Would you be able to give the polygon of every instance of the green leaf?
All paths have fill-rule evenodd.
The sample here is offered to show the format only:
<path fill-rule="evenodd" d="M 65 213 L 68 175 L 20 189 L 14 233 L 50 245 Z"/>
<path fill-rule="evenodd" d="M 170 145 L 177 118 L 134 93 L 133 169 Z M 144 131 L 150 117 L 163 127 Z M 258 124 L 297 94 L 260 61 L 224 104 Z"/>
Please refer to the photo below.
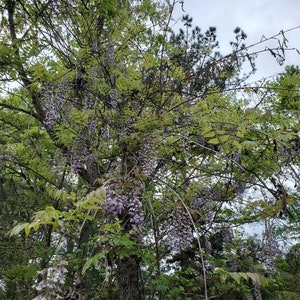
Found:
<path fill-rule="evenodd" d="M 244 278 L 247 282 L 250 278 L 253 283 L 258 283 L 258 284 L 263 286 L 267 285 L 267 281 L 266 277 L 258 273 L 248 272 L 228 272 L 228 275 L 232 278 L 239 284 L 242 277 L 243 278 Z"/>
<path fill-rule="evenodd" d="M 233 147 L 237 149 L 237 151 L 241 151 L 242 149 L 242 144 L 235 140 L 232 142 L 232 145 L 235 146 Z"/>
<path fill-rule="evenodd" d="M 99 263 L 99 260 L 105 258 L 107 253 L 108 252 L 104 251 L 97 253 L 97 254 L 86 261 L 82 269 L 82 273 L 84 276 L 88 268 L 92 265 L 95 265 L 93 266 L 97 267 Z"/>
<path fill-rule="evenodd" d="M 203 127 L 202 132 L 204 135 L 212 131 L 212 127 L 209 125 L 207 125 Z"/>
<path fill-rule="evenodd" d="M 205 138 L 208 138 L 213 137 L 217 134 L 213 131 L 211 131 L 205 134 L 204 135 Z"/>
<path fill-rule="evenodd" d="M 227 132 L 224 130 L 216 130 L 216 133 L 219 135 L 223 135 Z"/>
<path fill-rule="evenodd" d="M 245 135 L 241 132 L 236 132 L 236 134 L 235 135 L 240 138 L 243 138 L 244 136 Z"/>
<path fill-rule="evenodd" d="M 219 144 L 220 142 L 219 138 L 214 138 L 212 139 L 211 139 L 207 142 L 210 144 Z"/>
<path fill-rule="evenodd" d="M 229 275 L 229 272 L 226 271 L 222 268 L 218 268 L 213 272 L 216 274 L 219 276 L 220 276 L 221 282 L 225 282 L 227 279 Z"/>
<path fill-rule="evenodd" d="M 24 229 L 26 236 L 29 236 L 31 227 L 30 224 L 27 223 L 27 224 Z"/>
<path fill-rule="evenodd" d="M 243 149 L 249 149 L 249 150 L 257 148 L 258 146 L 258 145 L 256 141 L 245 140 L 247 141 L 243 141 L 241 144 Z"/>
<path fill-rule="evenodd" d="M 112 239 L 113 244 L 117 246 L 123 246 L 130 247 L 136 245 L 136 242 L 131 239 L 129 235 L 120 235 L 122 236 L 117 236 Z"/>
<path fill-rule="evenodd" d="M 39 229 L 40 225 L 39 223 L 34 224 L 36 223 L 32 223 L 31 225 L 34 230 L 37 231 Z"/>
<path fill-rule="evenodd" d="M 239 273 L 233 272 L 228 274 L 239 284 L 242 277 Z"/>
<path fill-rule="evenodd" d="M 13 227 L 9 232 L 9 236 L 17 235 L 26 228 L 29 224 L 30 223 L 21 223 L 23 224 L 19 224 Z"/>
<path fill-rule="evenodd" d="M 223 136 L 219 136 L 219 138 L 220 142 L 224 143 L 224 142 L 228 141 L 228 140 L 230 136 L 228 135 L 221 135 Z"/>

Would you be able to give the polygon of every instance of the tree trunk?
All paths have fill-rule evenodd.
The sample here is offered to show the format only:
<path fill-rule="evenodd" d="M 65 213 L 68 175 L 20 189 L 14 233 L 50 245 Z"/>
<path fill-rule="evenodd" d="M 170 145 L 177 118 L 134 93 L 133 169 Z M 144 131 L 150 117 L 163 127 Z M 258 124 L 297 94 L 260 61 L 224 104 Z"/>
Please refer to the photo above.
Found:
<path fill-rule="evenodd" d="M 141 289 L 139 274 L 140 274 L 139 259 L 135 256 L 131 256 L 119 260 L 118 265 L 117 271 L 118 287 L 118 300 L 142 300 L 142 296 Z"/>

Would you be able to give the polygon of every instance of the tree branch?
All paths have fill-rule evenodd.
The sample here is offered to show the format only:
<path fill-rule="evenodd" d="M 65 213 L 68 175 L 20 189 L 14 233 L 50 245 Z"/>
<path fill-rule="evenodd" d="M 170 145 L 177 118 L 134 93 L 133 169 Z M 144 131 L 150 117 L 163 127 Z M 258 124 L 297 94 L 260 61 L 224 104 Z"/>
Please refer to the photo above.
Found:
<path fill-rule="evenodd" d="M 0 107 L 1 107 L 13 110 L 19 112 L 21 112 L 34 117 L 34 118 L 39 119 L 37 114 L 35 112 L 26 110 L 19 107 L 16 107 L 12 105 L 5 103 L 0 103 Z"/>

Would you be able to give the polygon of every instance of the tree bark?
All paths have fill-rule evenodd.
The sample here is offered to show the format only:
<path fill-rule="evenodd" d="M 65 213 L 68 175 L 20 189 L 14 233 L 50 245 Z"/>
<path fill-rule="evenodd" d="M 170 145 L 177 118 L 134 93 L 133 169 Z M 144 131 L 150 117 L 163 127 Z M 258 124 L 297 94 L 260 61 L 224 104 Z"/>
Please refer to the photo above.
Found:
<path fill-rule="evenodd" d="M 140 275 L 139 259 L 135 256 L 131 256 L 119 260 L 118 265 L 117 271 L 118 289 L 118 300 L 142 300 L 142 295 L 141 291 L 140 278 L 139 273 Z"/>

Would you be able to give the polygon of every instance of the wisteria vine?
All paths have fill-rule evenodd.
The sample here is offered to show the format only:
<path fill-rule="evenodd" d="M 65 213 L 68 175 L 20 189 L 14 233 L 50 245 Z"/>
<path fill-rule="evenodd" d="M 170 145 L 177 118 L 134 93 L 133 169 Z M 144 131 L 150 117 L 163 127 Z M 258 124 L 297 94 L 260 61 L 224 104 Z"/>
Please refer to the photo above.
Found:
<path fill-rule="evenodd" d="M 104 203 L 104 209 L 108 214 L 119 215 L 127 210 L 129 216 L 129 220 L 133 228 L 137 228 L 141 227 L 144 223 L 144 211 L 143 211 L 139 187 L 134 187 L 133 190 L 127 193 L 124 190 L 118 193 L 114 190 L 112 186 L 108 186 L 106 189 L 106 195 Z"/>

